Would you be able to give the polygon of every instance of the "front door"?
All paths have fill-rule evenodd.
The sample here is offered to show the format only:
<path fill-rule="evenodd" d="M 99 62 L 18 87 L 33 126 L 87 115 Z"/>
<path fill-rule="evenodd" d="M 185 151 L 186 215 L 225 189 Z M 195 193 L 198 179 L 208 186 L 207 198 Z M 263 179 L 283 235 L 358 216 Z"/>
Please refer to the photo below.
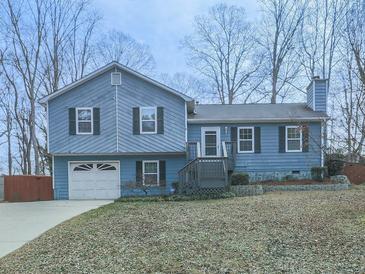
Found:
<path fill-rule="evenodd" d="M 203 157 L 219 157 L 220 155 L 220 128 L 218 127 L 202 127 L 201 131 L 201 135 L 202 141 L 201 139 L 202 147 L 202 153 Z"/>

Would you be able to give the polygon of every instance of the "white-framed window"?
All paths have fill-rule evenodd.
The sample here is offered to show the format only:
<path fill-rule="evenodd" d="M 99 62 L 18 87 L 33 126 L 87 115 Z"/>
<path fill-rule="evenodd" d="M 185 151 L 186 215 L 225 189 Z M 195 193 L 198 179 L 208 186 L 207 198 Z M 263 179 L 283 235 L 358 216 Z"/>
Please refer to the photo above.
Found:
<path fill-rule="evenodd" d="M 143 185 L 148 186 L 159 186 L 159 161 L 157 160 L 146 160 L 142 162 L 143 181 Z"/>
<path fill-rule="evenodd" d="M 302 152 L 302 128 L 299 126 L 286 126 L 286 152 Z"/>
<path fill-rule="evenodd" d="M 76 108 L 76 134 L 93 134 L 93 109 L 91 108 Z"/>
<path fill-rule="evenodd" d="M 141 107 L 140 110 L 140 133 L 143 134 L 156 134 L 157 132 L 157 107 Z"/>
<path fill-rule="evenodd" d="M 237 134 L 238 132 L 238 139 L 237 137 L 238 143 L 238 152 L 241 153 L 253 153 L 254 151 L 254 127 L 238 127 Z"/>

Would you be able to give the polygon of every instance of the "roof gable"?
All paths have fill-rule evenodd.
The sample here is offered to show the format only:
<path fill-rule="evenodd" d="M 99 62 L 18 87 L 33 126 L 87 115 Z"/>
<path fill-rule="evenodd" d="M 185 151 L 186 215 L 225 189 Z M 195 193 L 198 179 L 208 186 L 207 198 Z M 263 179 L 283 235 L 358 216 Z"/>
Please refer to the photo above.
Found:
<path fill-rule="evenodd" d="M 192 101 L 194 99 L 180 92 L 161 83 L 132 69 L 125 66 L 119 63 L 114 61 L 100 68 L 80 79 L 60 89 L 55 92 L 40 99 L 40 104 L 44 104 L 53 99 L 81 85 L 84 83 L 89 81 L 115 67 L 123 71 L 131 74 L 158 87 L 175 95 L 182 98 L 186 101 Z"/>

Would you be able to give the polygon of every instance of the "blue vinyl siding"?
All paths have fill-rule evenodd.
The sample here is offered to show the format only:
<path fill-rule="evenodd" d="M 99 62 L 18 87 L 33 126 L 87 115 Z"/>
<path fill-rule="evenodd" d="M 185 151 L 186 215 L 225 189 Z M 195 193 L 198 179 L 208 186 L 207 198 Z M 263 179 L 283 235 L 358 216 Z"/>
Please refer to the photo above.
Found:
<path fill-rule="evenodd" d="M 148 191 L 148 195 L 162 195 L 171 193 L 172 183 L 178 180 L 178 172 L 185 164 L 185 156 L 111 156 L 54 156 L 54 189 L 55 199 L 68 199 L 68 161 L 109 161 L 120 161 L 121 194 L 121 196 L 141 196 L 146 194 L 143 190 L 134 188 L 128 187 L 129 183 L 134 183 L 136 178 L 136 161 L 143 160 L 166 160 L 166 187 L 161 187 L 151 188 Z"/>
<path fill-rule="evenodd" d="M 115 70 L 112 69 L 49 101 L 49 150 L 52 154 L 89 153 L 138 152 L 181 152 L 185 150 L 185 103 L 184 99 L 126 72 L 122 71 L 122 85 L 117 87 L 111 85 L 111 73 Z M 164 134 L 133 135 L 132 122 L 132 107 L 159 106 L 164 108 Z M 100 107 L 100 135 L 69 135 L 68 110 L 72 107 Z M 118 117 L 116 113 L 115 93 L 117 88 L 118 96 Z M 117 116 L 119 125 L 118 144 L 117 152 L 117 135 L 116 122 Z"/>
<path fill-rule="evenodd" d="M 326 112 L 327 110 L 327 80 L 316 80 L 315 83 L 315 111 L 321 111 Z"/>
<path fill-rule="evenodd" d="M 119 119 L 120 123 L 119 132 L 119 152 L 178 152 L 185 151 L 185 101 L 181 98 L 142 80 L 135 76 L 130 74 L 122 73 L 122 96 L 118 95 L 119 107 Z M 146 107 L 149 106 L 164 107 L 164 134 L 147 134 L 133 135 L 132 110 L 133 107 Z"/>
<path fill-rule="evenodd" d="M 49 119 L 49 151 L 52 153 L 85 153 L 89 152 L 96 153 L 106 153 L 115 152 L 116 147 L 115 114 L 115 93 L 115 89 L 110 84 L 110 73 L 105 73 L 64 94 L 49 101 L 48 105 Z M 100 107 L 100 135 L 69 135 L 68 109 L 74 107 Z"/>
<path fill-rule="evenodd" d="M 307 106 L 316 111 L 328 112 L 327 111 L 327 80 L 318 79 L 314 79 L 310 84 L 307 89 Z M 313 100 L 315 101 L 313 104 Z"/>
<path fill-rule="evenodd" d="M 201 142 L 201 127 L 212 126 L 219 126 L 221 129 L 221 141 L 231 141 L 230 131 L 230 126 L 257 126 L 261 127 L 261 153 L 237 153 L 235 171 L 250 172 L 290 172 L 294 170 L 304 171 L 308 172 L 312 166 L 321 166 L 321 152 L 320 148 L 321 138 L 321 125 L 318 121 L 317 123 L 309 123 L 309 152 L 297 152 L 279 153 L 279 126 L 292 125 L 294 124 L 283 124 L 279 123 L 265 124 L 244 124 L 224 125 L 210 124 L 212 125 L 188 124 L 188 141 L 197 141 Z"/>

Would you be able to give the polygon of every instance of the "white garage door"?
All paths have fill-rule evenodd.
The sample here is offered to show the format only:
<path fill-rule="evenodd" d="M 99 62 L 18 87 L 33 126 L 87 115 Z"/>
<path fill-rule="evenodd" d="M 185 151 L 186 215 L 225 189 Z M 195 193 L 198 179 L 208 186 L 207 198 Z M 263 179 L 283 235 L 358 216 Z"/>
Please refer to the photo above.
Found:
<path fill-rule="evenodd" d="M 81 162 L 79 163 L 70 163 L 69 170 L 70 179 L 69 186 L 69 199 L 114 199 L 120 197 L 119 170 L 119 163 L 115 162 Z"/>

